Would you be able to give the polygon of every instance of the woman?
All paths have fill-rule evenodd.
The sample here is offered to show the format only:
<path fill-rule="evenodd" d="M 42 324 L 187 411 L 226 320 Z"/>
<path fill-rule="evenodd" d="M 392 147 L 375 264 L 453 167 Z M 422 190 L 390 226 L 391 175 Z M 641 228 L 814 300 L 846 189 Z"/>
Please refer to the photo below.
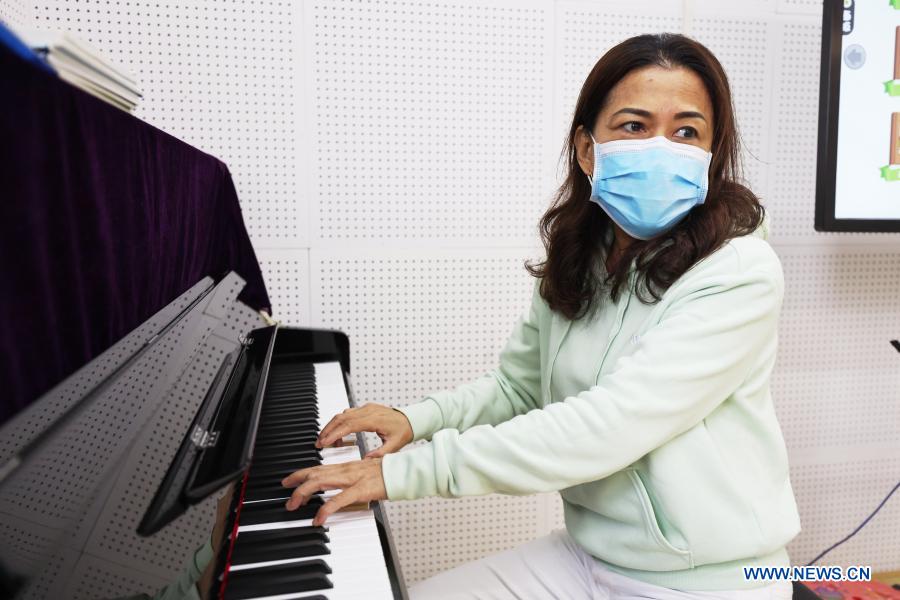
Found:
<path fill-rule="evenodd" d="M 769 390 L 783 290 L 781 263 L 768 243 L 764 211 L 754 194 L 737 182 L 739 151 L 729 88 L 722 66 L 705 47 L 681 35 L 636 36 L 611 49 L 593 68 L 580 93 L 568 139 L 568 176 L 541 224 L 547 260 L 528 269 L 536 278 L 531 308 L 517 325 L 500 356 L 500 367 L 483 377 L 399 410 L 373 404 L 343 412 L 323 428 L 318 443 L 324 447 L 353 432 L 376 431 L 385 444 L 358 463 L 299 470 L 283 480 L 286 487 L 297 486 L 286 506 L 294 510 L 318 490 L 344 489 L 319 510 L 318 524 L 340 507 L 361 500 L 561 491 L 566 528 L 518 548 L 445 572 L 410 589 L 411 596 L 614 598 L 791 598 L 791 583 L 745 580 L 743 566 L 789 566 L 785 545 L 801 530 L 788 474 L 787 454 Z M 427 438 L 432 443 L 396 454 L 406 443 Z"/>

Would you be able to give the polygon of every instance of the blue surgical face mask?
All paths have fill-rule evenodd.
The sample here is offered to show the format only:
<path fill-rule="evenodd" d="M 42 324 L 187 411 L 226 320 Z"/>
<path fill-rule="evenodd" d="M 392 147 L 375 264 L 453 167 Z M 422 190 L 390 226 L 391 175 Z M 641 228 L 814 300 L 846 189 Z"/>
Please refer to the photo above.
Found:
<path fill-rule="evenodd" d="M 594 145 L 594 171 L 591 180 L 591 200 L 599 204 L 614 222 L 632 237 L 644 240 L 649 239 L 671 228 L 684 218 L 693 207 L 705 201 L 708 185 L 708 170 L 712 154 L 694 145 L 674 142 L 662 136 L 644 139 L 615 140 L 598 144 L 591 134 Z"/>

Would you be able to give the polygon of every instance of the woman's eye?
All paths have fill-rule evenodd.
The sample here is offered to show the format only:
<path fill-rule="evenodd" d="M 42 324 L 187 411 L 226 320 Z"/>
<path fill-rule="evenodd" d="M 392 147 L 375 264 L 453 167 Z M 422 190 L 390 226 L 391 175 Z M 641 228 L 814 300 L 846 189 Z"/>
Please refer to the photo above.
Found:
<path fill-rule="evenodd" d="M 692 127 L 687 126 L 681 128 L 676 131 L 676 137 L 695 138 L 697 135 L 697 131 Z"/>
<path fill-rule="evenodd" d="M 627 132 L 632 133 L 638 133 L 643 129 L 643 125 L 639 122 L 631 121 L 633 122 L 626 122 L 623 126 Z"/>

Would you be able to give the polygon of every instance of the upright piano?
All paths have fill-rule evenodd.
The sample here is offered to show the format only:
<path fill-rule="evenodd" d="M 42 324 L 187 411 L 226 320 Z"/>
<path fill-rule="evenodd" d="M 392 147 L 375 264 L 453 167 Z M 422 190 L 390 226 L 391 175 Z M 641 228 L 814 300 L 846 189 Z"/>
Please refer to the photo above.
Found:
<path fill-rule="evenodd" d="M 223 529 L 227 532 L 217 550 L 208 598 L 405 598 L 405 589 L 386 515 L 378 502 L 336 513 L 322 528 L 310 523 L 326 492 L 294 512 L 283 508 L 290 491 L 280 487 L 281 478 L 299 468 L 358 459 L 368 450 L 364 436 L 349 445 L 318 450 L 313 445 L 319 430 L 335 415 L 355 404 L 350 375 L 349 339 L 339 331 L 267 325 L 257 313 L 235 299 L 244 282 L 232 272 L 216 285 L 210 278 L 199 283 L 107 351 L 48 392 L 0 428 L 0 531 L 5 569 L 23 578 L 19 598 L 106 598 L 153 592 L 177 578 L 193 551 L 211 535 L 218 493 L 233 489 Z"/>
<path fill-rule="evenodd" d="M 336 331 L 271 326 L 259 313 L 270 304 L 228 168 L 220 160 L 69 85 L 0 44 L 0 143 L 5 159 L 0 166 L 0 325 L 0 597 L 66 599 L 150 596 L 179 577 L 214 530 L 226 532 L 216 549 L 208 597 L 403 598 L 405 591 L 387 520 L 379 502 L 331 517 L 324 528 L 311 528 L 308 509 L 286 513 L 279 478 L 300 466 L 357 458 L 364 443 L 316 452 L 309 442 L 330 417 L 353 404 L 348 337 Z"/>

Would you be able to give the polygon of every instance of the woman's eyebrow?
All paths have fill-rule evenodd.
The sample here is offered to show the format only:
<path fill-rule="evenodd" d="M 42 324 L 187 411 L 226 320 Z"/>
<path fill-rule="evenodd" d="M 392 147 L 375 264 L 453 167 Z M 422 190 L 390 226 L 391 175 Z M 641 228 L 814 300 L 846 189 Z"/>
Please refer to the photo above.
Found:
<path fill-rule="evenodd" d="M 706 119 L 701 112 L 693 111 L 684 111 L 675 114 L 675 119 L 694 118 L 698 118 L 702 120 L 706 121 Z"/>
<path fill-rule="evenodd" d="M 610 118 L 620 114 L 632 114 L 648 118 L 652 117 L 652 113 L 644 109 L 625 107 L 610 115 Z M 707 121 L 703 114 L 697 111 L 682 111 L 674 115 L 675 119 L 695 118 Z"/>
<path fill-rule="evenodd" d="M 647 118 L 652 117 L 652 112 L 642 109 L 626 107 L 619 110 L 612 114 L 611 117 L 624 113 L 633 114 Z"/>

